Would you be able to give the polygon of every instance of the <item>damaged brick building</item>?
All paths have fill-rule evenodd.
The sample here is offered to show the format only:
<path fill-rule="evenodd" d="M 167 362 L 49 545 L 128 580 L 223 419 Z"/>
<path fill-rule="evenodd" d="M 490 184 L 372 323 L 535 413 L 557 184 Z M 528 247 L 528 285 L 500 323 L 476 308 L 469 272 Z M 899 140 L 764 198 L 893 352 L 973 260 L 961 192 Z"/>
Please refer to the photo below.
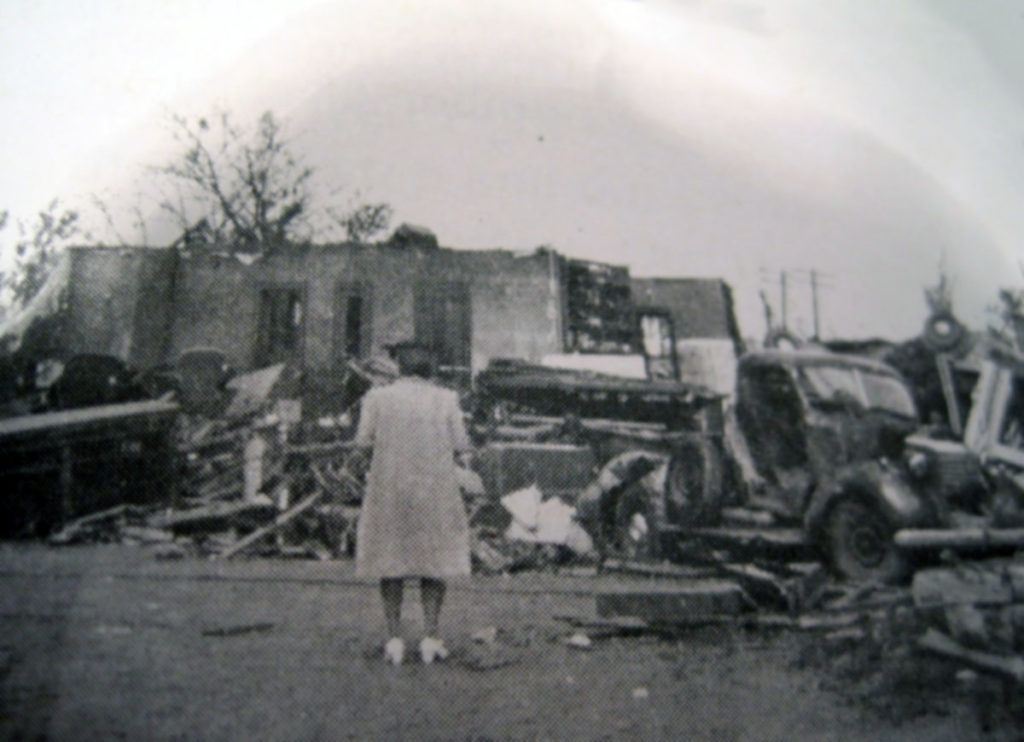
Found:
<path fill-rule="evenodd" d="M 88 352 L 115 355 L 141 370 L 165 362 L 189 348 L 209 346 L 223 350 L 236 368 L 246 370 L 285 360 L 319 376 L 342 369 L 347 360 L 381 353 L 387 344 L 412 337 L 436 347 L 443 365 L 466 374 L 481 370 L 493 358 L 516 358 L 536 362 L 553 355 L 578 353 L 641 357 L 640 371 L 659 376 L 681 376 L 679 355 L 693 339 L 719 346 L 731 357 L 740 344 L 728 285 L 717 279 L 636 279 L 623 267 L 567 258 L 546 247 L 529 252 L 448 249 L 422 237 L 372 244 L 296 245 L 252 259 L 201 249 L 110 247 L 70 248 L 62 303 L 61 344 L 66 355 Z"/>

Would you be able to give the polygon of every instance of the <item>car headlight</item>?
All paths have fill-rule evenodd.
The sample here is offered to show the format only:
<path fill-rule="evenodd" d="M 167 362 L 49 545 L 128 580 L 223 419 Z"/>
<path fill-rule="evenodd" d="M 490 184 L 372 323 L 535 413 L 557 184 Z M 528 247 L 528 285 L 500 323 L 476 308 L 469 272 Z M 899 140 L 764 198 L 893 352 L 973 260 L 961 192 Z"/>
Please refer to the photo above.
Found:
<path fill-rule="evenodd" d="M 909 473 L 916 478 L 923 478 L 927 475 L 929 468 L 929 458 L 925 453 L 917 451 L 910 454 L 907 459 L 907 465 Z"/>

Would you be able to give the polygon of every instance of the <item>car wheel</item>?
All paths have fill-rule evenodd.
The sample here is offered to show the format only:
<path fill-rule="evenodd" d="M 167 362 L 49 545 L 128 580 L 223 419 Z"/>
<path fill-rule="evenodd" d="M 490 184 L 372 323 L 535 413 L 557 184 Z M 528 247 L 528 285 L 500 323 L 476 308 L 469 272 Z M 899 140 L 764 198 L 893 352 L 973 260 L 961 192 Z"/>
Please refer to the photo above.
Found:
<path fill-rule="evenodd" d="M 691 527 L 711 525 L 717 522 L 720 516 L 724 495 L 721 456 L 712 441 L 701 436 L 682 440 L 677 446 L 669 462 L 665 485 L 669 522 Z"/>
<path fill-rule="evenodd" d="M 836 502 L 831 508 L 827 519 L 825 533 L 828 559 L 834 571 L 842 578 L 859 581 L 898 582 L 906 576 L 908 567 L 906 559 L 893 542 L 894 528 L 886 517 L 862 497 L 846 496 Z"/>

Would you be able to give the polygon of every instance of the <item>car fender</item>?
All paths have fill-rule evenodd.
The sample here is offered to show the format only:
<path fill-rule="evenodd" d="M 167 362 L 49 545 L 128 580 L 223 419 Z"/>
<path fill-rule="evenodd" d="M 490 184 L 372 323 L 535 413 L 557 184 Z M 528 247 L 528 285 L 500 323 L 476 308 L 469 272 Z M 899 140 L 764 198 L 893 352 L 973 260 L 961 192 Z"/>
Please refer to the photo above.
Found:
<path fill-rule="evenodd" d="M 840 469 L 828 482 L 821 483 L 812 494 L 804 519 L 806 530 L 811 534 L 820 533 L 833 503 L 843 496 L 854 495 L 866 498 L 877 505 L 896 528 L 914 527 L 932 525 L 934 521 L 934 511 L 927 499 L 908 482 L 901 472 L 891 465 L 880 461 L 871 461 Z"/>

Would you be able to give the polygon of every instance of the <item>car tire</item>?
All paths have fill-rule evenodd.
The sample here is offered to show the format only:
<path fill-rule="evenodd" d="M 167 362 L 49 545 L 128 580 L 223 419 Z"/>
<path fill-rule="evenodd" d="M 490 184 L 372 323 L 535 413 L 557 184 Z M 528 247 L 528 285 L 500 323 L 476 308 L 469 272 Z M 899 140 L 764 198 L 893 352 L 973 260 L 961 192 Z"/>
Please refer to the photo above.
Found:
<path fill-rule="evenodd" d="M 829 562 L 833 570 L 839 577 L 850 580 L 866 582 L 875 581 L 890 584 L 901 582 L 907 575 L 909 566 L 905 556 L 896 546 L 892 538 L 896 529 L 883 514 L 864 497 L 849 495 L 840 498 L 830 507 L 825 524 L 825 545 Z"/>
<path fill-rule="evenodd" d="M 682 440 L 673 452 L 669 462 L 665 485 L 667 517 L 670 522 L 691 527 L 713 525 L 719 521 L 724 498 L 723 475 L 723 465 L 718 448 L 713 441 L 705 437 L 695 436 Z"/>
<path fill-rule="evenodd" d="M 927 347 L 934 352 L 945 352 L 950 351 L 957 347 L 965 337 L 966 329 L 950 312 L 939 312 L 930 316 L 926 321 L 922 335 Z"/>

